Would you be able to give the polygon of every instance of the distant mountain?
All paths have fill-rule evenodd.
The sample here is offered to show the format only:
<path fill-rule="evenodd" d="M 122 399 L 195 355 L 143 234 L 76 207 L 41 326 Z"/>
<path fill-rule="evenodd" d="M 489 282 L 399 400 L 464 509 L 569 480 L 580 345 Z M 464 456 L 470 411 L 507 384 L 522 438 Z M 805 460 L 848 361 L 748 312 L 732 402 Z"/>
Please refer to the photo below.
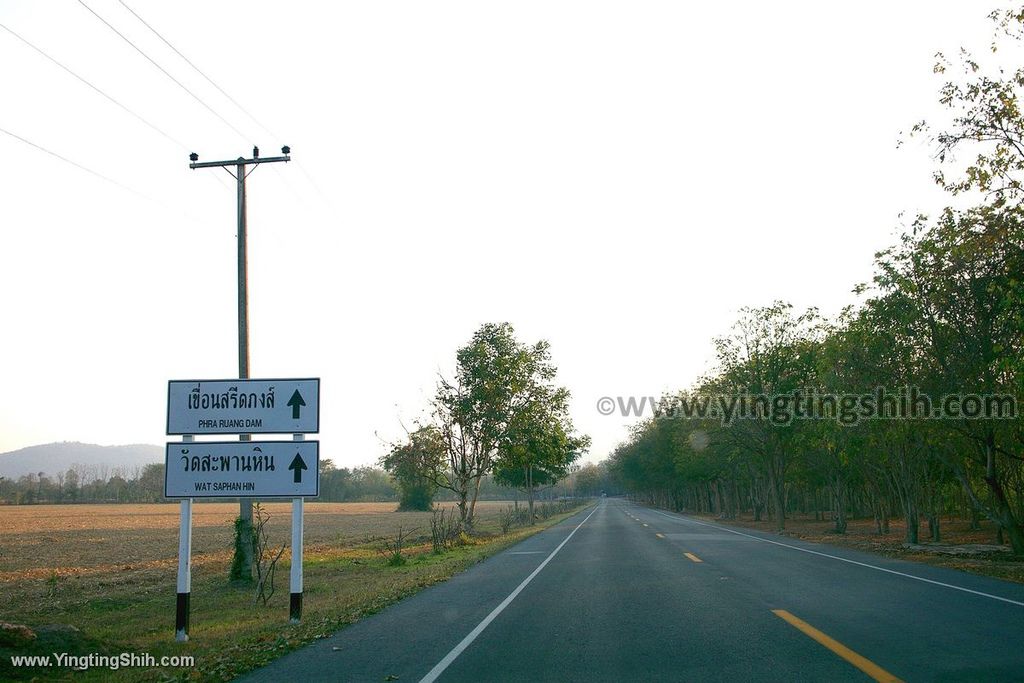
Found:
<path fill-rule="evenodd" d="M 16 479 L 24 474 L 43 472 L 52 477 L 59 472 L 64 472 L 73 467 L 83 468 L 95 476 L 111 475 L 119 468 L 128 479 L 132 476 L 136 467 L 140 469 L 146 464 L 164 462 L 164 447 L 147 444 L 108 446 L 75 442 L 59 442 L 28 447 L 0 454 L 0 476 Z"/>

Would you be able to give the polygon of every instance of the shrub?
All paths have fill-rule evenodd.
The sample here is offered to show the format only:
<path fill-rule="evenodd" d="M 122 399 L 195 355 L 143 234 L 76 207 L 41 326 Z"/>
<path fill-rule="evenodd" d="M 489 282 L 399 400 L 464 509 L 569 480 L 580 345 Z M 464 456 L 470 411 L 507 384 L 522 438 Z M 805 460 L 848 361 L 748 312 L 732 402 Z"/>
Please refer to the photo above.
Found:
<path fill-rule="evenodd" d="M 399 526 L 396 536 L 392 540 L 385 539 L 382 543 L 382 547 L 377 549 L 385 559 L 387 565 L 392 567 L 404 565 L 406 561 L 403 550 L 413 530 L 405 530 L 403 526 Z"/>
<path fill-rule="evenodd" d="M 441 553 L 453 547 L 462 532 L 462 526 L 455 509 L 438 508 L 434 510 L 431 519 L 431 538 L 434 553 Z"/>

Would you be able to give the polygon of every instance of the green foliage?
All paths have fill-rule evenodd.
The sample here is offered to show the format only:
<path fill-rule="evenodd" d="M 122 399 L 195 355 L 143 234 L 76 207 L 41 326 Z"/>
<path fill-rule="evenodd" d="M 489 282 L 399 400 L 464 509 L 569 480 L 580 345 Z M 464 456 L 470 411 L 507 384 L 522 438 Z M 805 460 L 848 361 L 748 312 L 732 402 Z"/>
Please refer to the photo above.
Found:
<path fill-rule="evenodd" d="M 589 439 L 575 435 L 567 414 L 568 391 L 555 385 L 557 369 L 552 362 L 548 342 L 542 341 L 529 345 L 518 342 L 511 324 L 484 324 L 476 331 L 468 344 L 458 350 L 454 380 L 441 379 L 433 405 L 435 425 L 443 446 L 444 458 L 438 460 L 430 478 L 435 484 L 454 493 L 464 527 L 472 528 L 474 510 L 482 478 L 493 471 L 500 482 L 511 483 L 523 472 L 522 482 L 532 491 L 539 483 L 550 483 L 567 474 L 571 464 L 589 444 Z"/>
<path fill-rule="evenodd" d="M 400 491 L 400 499 L 399 510 L 406 511 L 420 510 L 427 511 L 431 509 L 437 486 L 431 476 L 444 462 L 444 447 L 438 430 L 432 426 L 423 426 L 412 432 L 407 443 L 394 445 L 388 454 L 380 458 L 380 464 L 394 479 Z"/>
<path fill-rule="evenodd" d="M 391 476 L 385 470 L 373 467 L 337 468 L 330 459 L 321 459 L 320 464 L 320 500 L 334 502 L 376 502 L 397 500 L 398 494 Z"/>

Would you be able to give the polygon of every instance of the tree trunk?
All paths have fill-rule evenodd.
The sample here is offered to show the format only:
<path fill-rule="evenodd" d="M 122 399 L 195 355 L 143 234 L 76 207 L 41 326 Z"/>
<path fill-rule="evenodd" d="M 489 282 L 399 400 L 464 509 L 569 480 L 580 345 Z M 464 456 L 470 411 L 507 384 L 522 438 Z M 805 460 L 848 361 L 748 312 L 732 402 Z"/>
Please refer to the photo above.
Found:
<path fill-rule="evenodd" d="M 764 511 L 765 501 L 764 493 L 762 483 L 751 468 L 750 472 L 751 476 L 750 489 L 750 500 L 753 511 L 754 522 L 758 522 L 762 521 L 762 516 Z"/>
<path fill-rule="evenodd" d="M 990 439 L 990 443 L 986 444 L 986 451 L 987 461 L 985 481 L 992 493 L 996 506 L 997 522 L 1008 538 L 1014 554 L 1020 555 L 1024 554 L 1024 532 L 1015 517 L 996 474 L 995 458 L 994 439 Z"/>
<path fill-rule="evenodd" d="M 972 505 L 970 511 L 970 530 L 975 531 L 980 531 L 981 528 L 980 521 L 981 516 L 978 510 Z"/>
<path fill-rule="evenodd" d="M 467 529 L 472 529 L 475 512 L 475 507 L 478 497 L 482 480 L 482 476 L 476 476 L 473 486 L 473 494 L 468 506 L 468 511 L 465 523 Z"/>
<path fill-rule="evenodd" d="M 781 483 L 775 481 L 772 486 L 773 500 L 773 504 L 775 511 L 776 530 L 781 531 L 785 529 L 784 495 L 782 489 Z"/>
<path fill-rule="evenodd" d="M 534 525 L 535 521 L 534 508 L 534 489 L 532 483 L 532 467 L 524 466 L 524 472 L 527 486 L 528 502 L 530 525 Z"/>
<path fill-rule="evenodd" d="M 834 497 L 835 503 L 835 510 L 834 531 L 838 534 L 845 534 L 847 528 L 847 524 L 844 495 L 841 488 L 841 484 L 837 484 L 837 491 Z"/>
<path fill-rule="evenodd" d="M 905 543 L 916 544 L 919 542 L 919 519 L 917 510 L 912 505 L 908 505 L 905 514 L 906 526 Z"/>
<path fill-rule="evenodd" d="M 784 480 L 785 474 L 785 457 L 783 453 L 775 452 L 770 456 L 768 464 L 769 485 L 775 519 L 775 526 L 777 531 L 783 531 L 785 527 L 785 484 Z"/>
<path fill-rule="evenodd" d="M 773 476 L 769 483 L 771 491 L 775 525 L 777 531 L 783 531 L 785 528 L 785 514 L 784 509 L 785 501 L 782 481 L 777 476 Z"/>
<path fill-rule="evenodd" d="M 460 520 L 464 526 L 469 526 L 468 517 L 469 511 L 467 503 L 467 492 L 464 490 L 457 493 L 458 498 L 457 501 L 457 506 L 460 516 Z"/>

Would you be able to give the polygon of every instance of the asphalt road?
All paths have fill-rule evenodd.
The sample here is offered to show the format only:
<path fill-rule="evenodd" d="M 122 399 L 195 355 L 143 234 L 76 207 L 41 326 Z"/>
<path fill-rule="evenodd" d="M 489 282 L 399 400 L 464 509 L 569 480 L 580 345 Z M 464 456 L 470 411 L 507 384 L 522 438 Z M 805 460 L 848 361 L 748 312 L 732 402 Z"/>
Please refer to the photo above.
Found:
<path fill-rule="evenodd" d="M 614 499 L 608 499 L 452 578 L 247 676 L 246 681 L 867 681 L 1024 681 L 1024 585 L 703 522 Z"/>

